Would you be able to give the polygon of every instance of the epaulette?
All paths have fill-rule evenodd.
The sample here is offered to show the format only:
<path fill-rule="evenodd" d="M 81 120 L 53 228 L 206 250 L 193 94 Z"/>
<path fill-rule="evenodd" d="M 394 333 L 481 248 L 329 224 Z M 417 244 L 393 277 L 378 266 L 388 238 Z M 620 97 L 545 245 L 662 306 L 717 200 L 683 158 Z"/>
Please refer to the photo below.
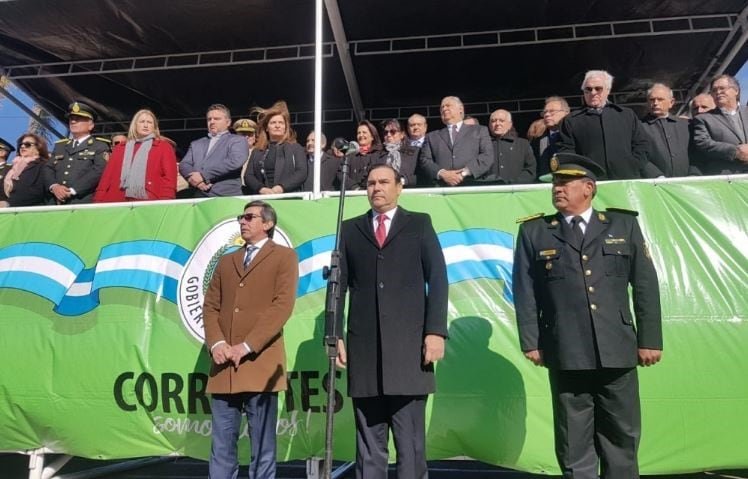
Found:
<path fill-rule="evenodd" d="M 111 143 L 111 140 L 106 138 L 100 137 L 95 137 L 96 140 L 102 141 L 107 143 Z"/>
<path fill-rule="evenodd" d="M 524 217 L 518 218 L 515 223 L 523 223 L 532 220 L 540 218 L 544 216 L 544 213 L 540 212 L 542 213 L 538 213 Z"/>
<path fill-rule="evenodd" d="M 64 138 L 55 142 L 55 144 L 61 144 L 59 143 L 66 144 L 68 143 L 72 140 L 69 138 Z"/>
<path fill-rule="evenodd" d="M 614 212 L 627 214 L 635 216 L 638 216 L 638 211 L 621 208 L 616 208 L 610 207 L 605 210 L 609 212 Z"/>

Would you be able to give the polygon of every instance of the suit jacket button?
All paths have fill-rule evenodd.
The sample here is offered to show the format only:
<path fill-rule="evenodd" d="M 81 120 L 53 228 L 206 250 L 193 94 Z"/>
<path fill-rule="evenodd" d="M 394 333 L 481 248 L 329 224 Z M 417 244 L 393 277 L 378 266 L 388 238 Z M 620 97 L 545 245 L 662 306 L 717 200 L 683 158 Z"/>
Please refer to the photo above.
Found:
<path fill-rule="evenodd" d="M 237 313 L 239 312 L 239 308 L 235 308 L 234 312 Z"/>
<path fill-rule="evenodd" d="M 380 289 L 384 288 L 384 283 L 380 281 L 378 285 Z"/>
<path fill-rule="evenodd" d="M 239 287 L 243 287 L 244 285 L 244 283 L 239 283 Z"/>
<path fill-rule="evenodd" d="M 592 311 L 596 311 L 597 309 L 597 308 L 596 304 L 592 304 L 591 303 L 590 308 Z"/>
<path fill-rule="evenodd" d="M 377 255 L 377 259 L 384 259 L 384 257 L 381 253 Z"/>
<path fill-rule="evenodd" d="M 584 274 L 586 275 L 584 276 L 591 276 L 592 273 L 591 270 L 587 269 L 589 270 L 585 270 Z"/>

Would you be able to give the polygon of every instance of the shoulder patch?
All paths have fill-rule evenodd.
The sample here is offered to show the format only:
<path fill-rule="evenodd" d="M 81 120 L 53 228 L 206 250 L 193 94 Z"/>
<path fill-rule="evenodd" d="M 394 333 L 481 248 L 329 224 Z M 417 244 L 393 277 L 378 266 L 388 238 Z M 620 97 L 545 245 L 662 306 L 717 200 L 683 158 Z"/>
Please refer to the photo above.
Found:
<path fill-rule="evenodd" d="M 70 142 L 71 140 L 69 138 L 66 138 L 59 140 L 54 143 L 56 144 L 66 144 Z"/>
<path fill-rule="evenodd" d="M 544 216 L 544 213 L 540 212 L 542 213 L 538 213 L 524 217 L 518 218 L 515 223 L 522 223 L 536 219 L 540 218 Z"/>
<path fill-rule="evenodd" d="M 631 215 L 636 216 L 638 216 L 638 211 L 621 208 L 607 208 L 606 211 L 611 212 L 622 213 Z"/>
<path fill-rule="evenodd" d="M 95 139 L 106 143 L 111 143 L 111 140 L 107 139 L 108 138 L 99 137 L 95 137 Z"/>

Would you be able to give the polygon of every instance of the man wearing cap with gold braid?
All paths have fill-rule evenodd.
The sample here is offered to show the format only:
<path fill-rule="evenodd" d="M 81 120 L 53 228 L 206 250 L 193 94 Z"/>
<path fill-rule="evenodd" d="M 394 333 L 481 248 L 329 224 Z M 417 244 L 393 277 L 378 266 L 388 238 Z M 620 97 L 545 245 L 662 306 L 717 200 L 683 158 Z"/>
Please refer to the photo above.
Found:
<path fill-rule="evenodd" d="M 69 121 L 69 127 L 71 138 L 64 139 L 56 142 L 52 153 L 52 157 L 45 170 L 45 185 L 49 192 L 52 204 L 90 203 L 106 164 L 110 150 L 110 143 L 107 139 L 90 136 L 96 119 L 96 114 L 93 108 L 82 102 L 76 101 L 69 105 L 67 116 Z"/>
<path fill-rule="evenodd" d="M 522 351 L 533 364 L 548 368 L 554 417 L 555 452 L 564 478 L 589 479 L 604 479 L 630 479 L 639 477 L 637 459 L 641 422 L 637 366 L 649 366 L 659 362 L 662 352 L 661 312 L 657 275 L 634 211 L 612 209 L 602 212 L 591 207 L 596 190 L 596 180 L 605 173 L 603 168 L 587 157 L 571 153 L 559 153 L 551 159 L 552 201 L 557 213 L 552 215 L 537 214 L 521 220 L 514 260 L 513 287 L 516 315 Z M 628 288 L 632 285 L 634 313 L 630 310 Z"/>

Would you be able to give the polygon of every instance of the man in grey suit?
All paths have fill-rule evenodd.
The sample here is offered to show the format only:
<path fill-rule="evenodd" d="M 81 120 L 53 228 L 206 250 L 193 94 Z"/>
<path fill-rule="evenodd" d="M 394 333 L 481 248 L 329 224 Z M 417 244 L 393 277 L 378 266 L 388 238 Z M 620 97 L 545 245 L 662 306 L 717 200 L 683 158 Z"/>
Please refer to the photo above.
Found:
<path fill-rule="evenodd" d="M 494 155 L 493 149 L 487 128 L 479 125 L 472 125 L 464 124 L 464 107 L 462 101 L 456 96 L 447 96 L 442 100 L 440 108 L 442 122 L 445 124 L 445 128 L 428 133 L 422 147 L 419 159 L 419 169 L 425 172 L 427 176 L 450 186 L 458 186 L 470 178 L 479 178 L 487 172 L 493 163 Z"/>
<path fill-rule="evenodd" d="M 692 121 L 693 134 L 692 142 L 699 168 L 704 175 L 748 173 L 748 112 L 739 106 L 740 87 L 736 79 L 729 75 L 724 74 L 713 78 L 711 85 L 711 93 L 714 98 L 717 108 L 697 116 Z"/>
<path fill-rule="evenodd" d="M 208 109 L 206 116 L 208 131 L 208 135 L 192 142 L 188 151 L 180 163 L 179 168 L 180 173 L 194 190 L 194 197 L 238 196 L 242 195 L 240 174 L 243 164 L 247 160 L 249 152 L 248 145 L 244 138 L 229 132 L 231 117 L 229 109 L 221 104 L 213 104 Z"/>

